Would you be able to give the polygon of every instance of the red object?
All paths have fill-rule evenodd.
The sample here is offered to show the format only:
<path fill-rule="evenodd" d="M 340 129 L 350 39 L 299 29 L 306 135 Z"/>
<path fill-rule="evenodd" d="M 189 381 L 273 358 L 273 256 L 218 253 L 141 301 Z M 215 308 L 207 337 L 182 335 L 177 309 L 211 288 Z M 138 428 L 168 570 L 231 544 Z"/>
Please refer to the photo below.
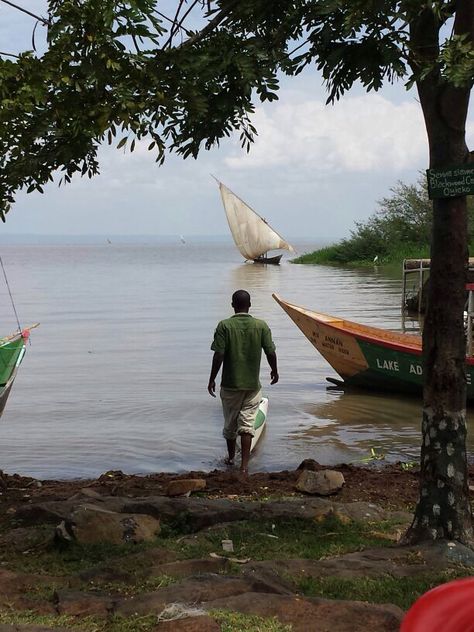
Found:
<path fill-rule="evenodd" d="M 474 632 L 474 576 L 469 578 L 452 581 L 441 585 L 423 594 L 412 606 L 403 620 L 400 632 Z"/>
<path fill-rule="evenodd" d="M 27 341 L 30 335 L 30 330 L 28 329 L 24 329 L 21 333 L 22 338 L 26 341 Z"/>

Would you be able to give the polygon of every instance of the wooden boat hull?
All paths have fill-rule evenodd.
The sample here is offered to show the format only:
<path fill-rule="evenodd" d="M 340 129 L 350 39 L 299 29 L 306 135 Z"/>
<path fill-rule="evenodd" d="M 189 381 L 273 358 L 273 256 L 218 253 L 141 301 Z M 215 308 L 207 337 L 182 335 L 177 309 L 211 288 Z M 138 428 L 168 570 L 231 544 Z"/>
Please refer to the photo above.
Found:
<path fill-rule="evenodd" d="M 16 374 L 16 370 L 15 373 L 12 377 L 7 384 L 0 388 L 0 418 L 2 415 L 4 409 L 14 381 Z"/>
<path fill-rule="evenodd" d="M 279 264 L 282 257 L 282 255 L 275 255 L 277 256 L 269 257 L 261 257 L 254 259 L 253 260 L 254 263 L 261 264 L 266 264 L 277 265 Z"/>
<path fill-rule="evenodd" d="M 285 301 L 273 293 L 275 299 L 319 352 L 339 375 L 347 385 L 386 391 L 392 391 L 408 393 L 421 393 L 423 382 L 422 353 L 422 343 L 421 336 L 393 332 L 374 327 L 370 327 L 303 308 Z M 474 400 L 474 357 L 466 357 L 467 398 Z"/>
<path fill-rule="evenodd" d="M 252 438 L 251 448 L 251 452 L 254 450 L 258 443 L 265 428 L 268 408 L 268 398 L 262 398 L 259 407 L 254 424 L 255 435 Z"/>
<path fill-rule="evenodd" d="M 26 349 L 24 341 L 20 334 L 19 337 L 10 340 L 0 345 L 0 417 L 1 417 L 16 376 L 18 368 L 23 358 Z"/>
<path fill-rule="evenodd" d="M 19 367 L 26 351 L 26 341 L 29 336 L 30 329 L 39 326 L 37 323 L 22 331 L 14 334 L 5 338 L 0 339 L 0 418 L 4 409 Z"/>

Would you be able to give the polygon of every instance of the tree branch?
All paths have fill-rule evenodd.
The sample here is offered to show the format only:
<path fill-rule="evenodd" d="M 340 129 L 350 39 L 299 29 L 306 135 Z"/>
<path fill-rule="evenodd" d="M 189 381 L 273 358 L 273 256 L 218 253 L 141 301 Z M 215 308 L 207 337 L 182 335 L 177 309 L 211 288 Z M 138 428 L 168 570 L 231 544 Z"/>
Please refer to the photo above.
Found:
<path fill-rule="evenodd" d="M 457 0 L 457 8 L 454 23 L 453 31 L 455 35 L 460 35 L 467 34 L 471 42 L 474 41 L 474 2 L 467 0 Z"/>
<path fill-rule="evenodd" d="M 164 14 L 159 11 L 155 10 L 155 13 L 167 21 L 173 23 L 174 25 L 174 23 L 173 19 L 170 18 Z M 178 27 L 182 29 L 186 34 L 186 35 L 190 36 L 192 32 L 187 29 L 181 25 L 178 25 Z"/>
<path fill-rule="evenodd" d="M 18 5 L 17 5 L 9 0 L 0 0 L 0 2 L 2 2 L 30 16 L 43 23 L 44 25 L 51 26 L 51 22 L 48 20 L 31 12 L 28 10 Z"/>
<path fill-rule="evenodd" d="M 213 31 L 227 16 L 237 4 L 238 4 L 239 0 L 234 0 L 229 2 L 228 6 L 220 11 L 207 25 L 207 26 L 184 42 L 177 48 L 180 48 L 190 46 L 200 41 L 205 38 L 207 34 Z"/>
<path fill-rule="evenodd" d="M 176 25 L 175 32 L 174 34 L 176 34 L 177 30 L 182 27 L 184 21 L 196 4 L 202 0 L 194 0 L 190 6 Z M 171 47 L 171 35 L 169 41 Z"/>
<path fill-rule="evenodd" d="M 13 57 L 18 59 L 19 57 L 18 55 L 10 53 L 0 51 L 0 56 L 6 56 Z"/>
<path fill-rule="evenodd" d="M 175 15 L 173 20 L 168 39 L 163 46 L 164 50 L 168 45 L 171 46 L 172 40 L 177 29 L 178 19 L 178 17 L 182 7 L 185 0 L 179 0 Z"/>

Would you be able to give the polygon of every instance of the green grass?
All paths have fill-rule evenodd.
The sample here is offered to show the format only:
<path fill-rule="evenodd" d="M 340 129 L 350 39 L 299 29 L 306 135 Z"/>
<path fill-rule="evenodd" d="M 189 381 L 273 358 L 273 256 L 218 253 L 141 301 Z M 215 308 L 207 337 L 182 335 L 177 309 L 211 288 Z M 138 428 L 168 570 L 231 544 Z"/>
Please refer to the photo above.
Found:
<path fill-rule="evenodd" d="M 155 544 L 149 543 L 115 545 L 106 543 L 102 544 L 81 545 L 73 542 L 66 545 L 57 546 L 52 542 L 40 547 L 31 547 L 29 551 L 23 552 L 5 547 L 0 556 L 2 564 L 12 570 L 22 572 L 44 574 L 61 576 L 75 573 L 93 567 L 102 563 L 120 559 L 120 569 L 125 571 L 124 564 L 126 564 L 127 556 L 152 548 Z M 133 560 L 130 564 L 133 570 Z"/>
<path fill-rule="evenodd" d="M 36 613 L 28 611 L 24 612 L 15 612 L 11 611 L 5 612 L 0 612 L 0 624 L 19 625 L 27 625 L 46 626 L 52 629 L 59 628 L 84 632 L 152 632 L 156 630 L 157 622 L 157 615 L 135 616 L 127 618 L 115 616 L 108 620 L 102 620 L 94 617 L 78 618 L 64 615 L 60 616 L 46 615 L 40 615 Z"/>
<path fill-rule="evenodd" d="M 117 615 L 106 621 L 92 617 L 80 619 L 68 616 L 40 615 L 30 611 L 22 612 L 0 612 L 0 624 L 11 625 L 27 625 L 46 626 L 52 629 L 56 628 L 92 632 L 153 632 L 157 629 L 158 619 L 157 615 L 136 616 L 125 618 Z M 221 610 L 216 610 L 209 614 L 221 625 L 221 632 L 276 632 L 291 632 L 293 626 L 281 624 L 276 618 L 264 618 L 256 616 Z"/>
<path fill-rule="evenodd" d="M 392 603 L 406 610 L 426 591 L 436 586 L 460 577 L 470 576 L 469 570 L 453 570 L 441 573 L 425 574 L 414 577 L 407 577 L 397 578 L 389 576 L 373 578 L 366 578 L 362 577 L 350 579 L 333 577 L 305 577 L 297 582 L 298 589 L 306 596 L 330 599 L 356 600 L 374 603 Z"/>
<path fill-rule="evenodd" d="M 218 610 L 210 612 L 210 615 L 220 623 L 222 632 L 291 632 L 293 626 L 283 624 L 275 617 L 269 619 L 253 615 L 245 615 L 240 613 L 229 611 Z"/>
<path fill-rule="evenodd" d="M 384 538 L 372 535 L 371 531 L 388 532 L 395 527 L 389 522 L 373 524 L 351 522 L 345 525 L 335 517 L 330 517 L 322 522 L 300 519 L 242 521 L 230 524 L 224 527 L 199 533 L 191 538 L 177 541 L 175 537 L 169 540 L 168 546 L 178 552 L 181 558 L 196 558 L 205 557 L 212 552 L 222 554 L 222 539 L 233 540 L 234 552 L 227 554 L 228 557 L 247 558 L 254 560 L 302 558 L 307 559 L 319 559 L 323 557 L 337 555 L 369 547 L 386 546 L 390 543 Z"/>
<path fill-rule="evenodd" d="M 374 265 L 373 259 L 377 255 L 379 258 L 378 265 L 397 265 L 401 266 L 404 259 L 415 258 L 429 258 L 430 254 L 430 249 L 428 245 L 423 246 L 408 243 L 406 244 L 395 244 L 388 252 L 381 254 L 377 252 L 371 252 L 370 256 L 367 255 L 354 258 L 349 251 L 346 258 L 344 248 L 337 244 L 333 245 L 308 253 L 306 253 L 290 261 L 293 263 L 302 264 L 337 265 L 362 266 L 366 267 Z"/>

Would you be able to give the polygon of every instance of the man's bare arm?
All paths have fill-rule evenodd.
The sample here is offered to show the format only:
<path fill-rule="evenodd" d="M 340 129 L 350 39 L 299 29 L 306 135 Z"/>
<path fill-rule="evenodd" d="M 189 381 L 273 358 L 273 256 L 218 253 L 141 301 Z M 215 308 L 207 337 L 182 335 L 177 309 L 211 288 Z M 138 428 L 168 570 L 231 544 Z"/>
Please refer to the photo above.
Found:
<path fill-rule="evenodd" d="M 275 352 L 271 352 L 266 354 L 267 361 L 271 369 L 271 375 L 270 373 L 271 380 L 270 384 L 276 384 L 279 380 L 279 376 L 277 366 L 277 357 Z"/>
<path fill-rule="evenodd" d="M 216 397 L 215 392 L 216 385 L 215 384 L 215 380 L 220 369 L 224 358 L 224 354 L 216 351 L 213 356 L 211 369 L 208 386 L 208 392 L 212 397 Z"/>

